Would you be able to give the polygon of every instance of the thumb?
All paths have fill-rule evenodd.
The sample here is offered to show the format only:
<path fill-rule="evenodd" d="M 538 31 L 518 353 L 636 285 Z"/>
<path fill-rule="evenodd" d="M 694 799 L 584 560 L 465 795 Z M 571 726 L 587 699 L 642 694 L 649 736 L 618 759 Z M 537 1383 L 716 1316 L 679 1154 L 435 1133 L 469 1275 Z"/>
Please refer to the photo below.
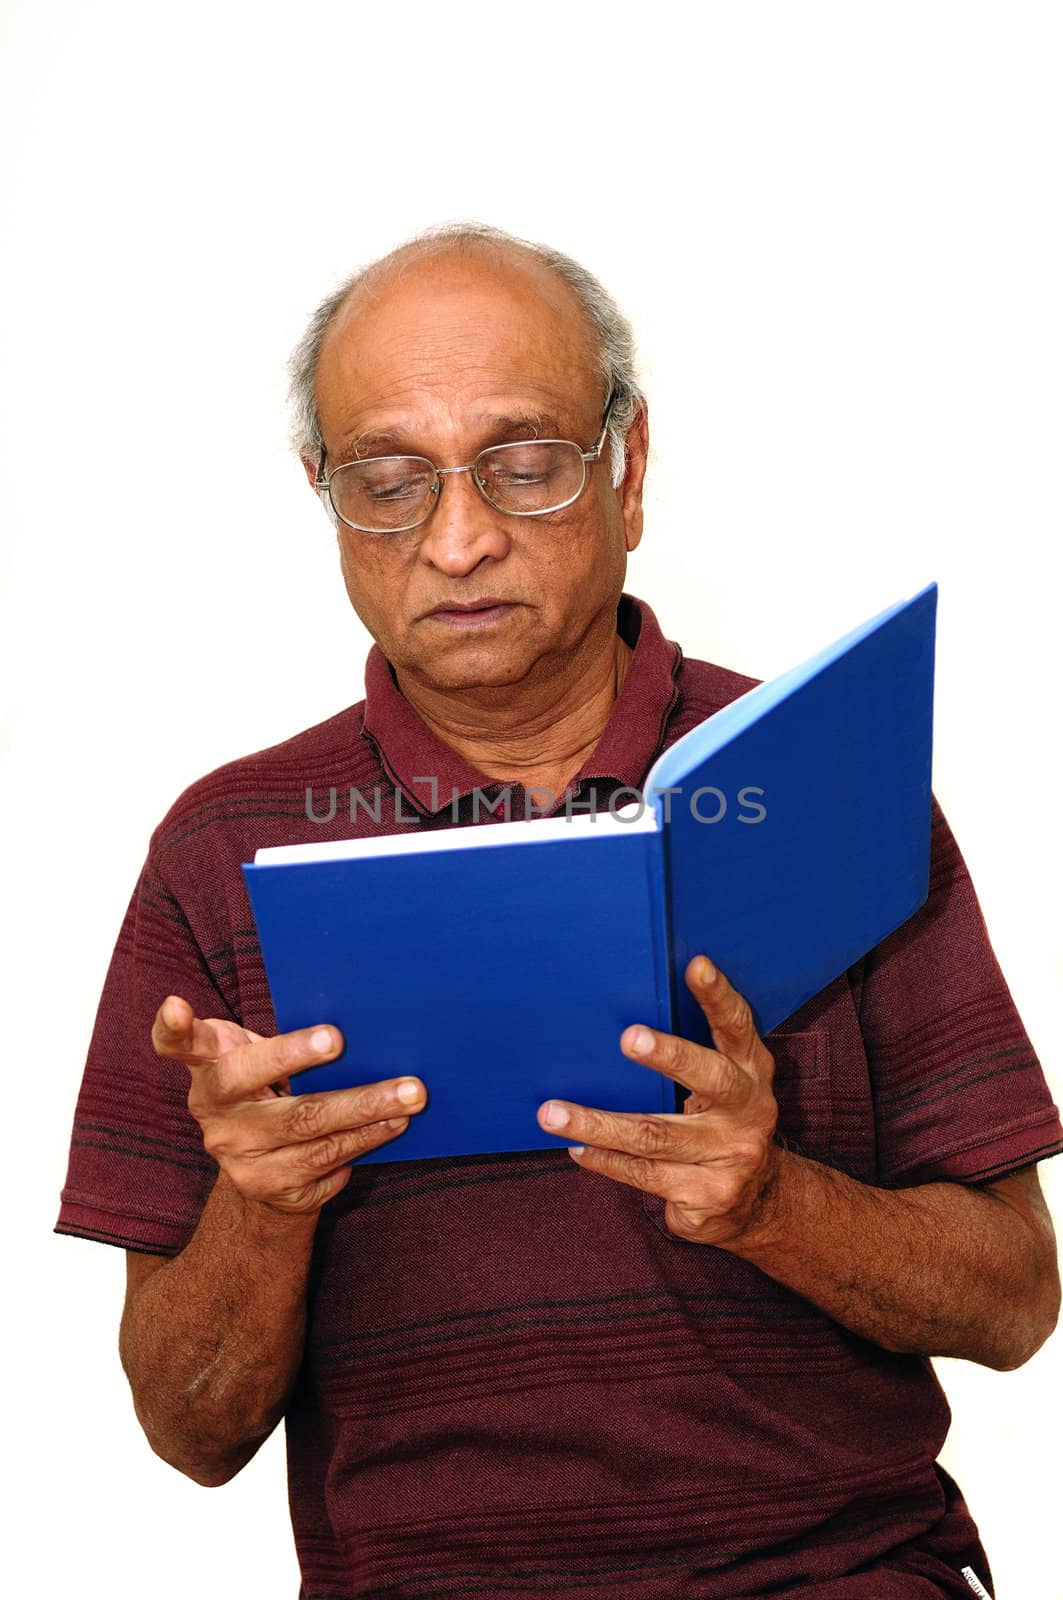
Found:
<path fill-rule="evenodd" d="M 170 994 L 161 1004 L 156 1014 L 151 1033 L 152 1044 L 157 1054 L 168 1058 L 180 1060 L 190 1067 L 214 1062 L 228 1050 L 247 1041 L 247 1032 L 237 1024 L 225 1019 L 198 1019 L 190 1004 L 180 996 Z"/>

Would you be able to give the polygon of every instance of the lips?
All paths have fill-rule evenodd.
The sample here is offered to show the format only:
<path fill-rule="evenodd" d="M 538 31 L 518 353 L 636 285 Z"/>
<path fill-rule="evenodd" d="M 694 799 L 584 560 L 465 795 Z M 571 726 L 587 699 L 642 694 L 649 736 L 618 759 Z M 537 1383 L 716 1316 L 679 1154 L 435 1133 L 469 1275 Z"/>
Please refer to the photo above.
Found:
<path fill-rule="evenodd" d="M 444 602 L 430 611 L 427 615 L 474 614 L 500 608 L 511 606 L 514 602 L 497 597 L 486 596 L 466 601 L 451 600 Z"/>
<path fill-rule="evenodd" d="M 421 620 L 435 625 L 437 630 L 445 630 L 446 634 L 453 637 L 490 633 L 504 624 L 509 616 L 520 607 L 521 603 L 490 596 L 484 596 L 469 600 L 445 602 L 423 616 Z"/>

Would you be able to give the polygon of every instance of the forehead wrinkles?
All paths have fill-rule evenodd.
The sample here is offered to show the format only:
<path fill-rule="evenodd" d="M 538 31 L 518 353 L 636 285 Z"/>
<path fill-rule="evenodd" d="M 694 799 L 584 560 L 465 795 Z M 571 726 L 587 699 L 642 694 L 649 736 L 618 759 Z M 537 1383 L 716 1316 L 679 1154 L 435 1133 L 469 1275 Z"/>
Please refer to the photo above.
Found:
<path fill-rule="evenodd" d="M 363 361 L 356 347 L 321 371 L 319 406 L 322 424 L 331 448 L 350 450 L 363 435 L 374 435 L 395 426 L 430 432 L 451 447 L 483 417 L 545 414 L 565 420 L 563 436 L 579 435 L 598 421 L 600 378 L 582 362 L 560 358 L 547 346 L 515 349 L 511 361 L 471 351 L 448 336 L 426 344 L 399 336 L 389 337 L 378 361 Z"/>
<path fill-rule="evenodd" d="M 560 407 L 537 409 L 533 403 L 478 396 L 465 413 L 423 410 L 407 415 L 383 412 L 368 426 L 361 425 L 365 418 L 353 418 L 350 425 L 335 435 L 337 462 L 384 454 L 421 454 L 423 441 L 430 436 L 440 442 L 445 452 L 451 447 L 472 455 L 489 444 L 513 442 L 520 439 L 569 437 L 580 429 L 555 419 L 566 414 Z"/>
<path fill-rule="evenodd" d="M 463 325 L 398 325 L 363 331 L 354 325 L 345 339 L 337 339 L 323 350 L 317 377 L 322 394 L 342 387 L 353 400 L 356 391 L 407 391 L 421 387 L 452 391 L 478 383 L 538 383 L 570 393 L 574 387 L 596 387 L 591 356 L 547 326 L 501 324 L 487 327 L 470 319 Z"/>
<path fill-rule="evenodd" d="M 464 369 L 458 378 L 426 371 L 415 373 L 404 381 L 357 384 L 330 392 L 320 414 L 330 448 L 345 447 L 357 437 L 397 430 L 422 434 L 457 444 L 462 438 L 477 436 L 481 430 L 502 427 L 508 420 L 528 419 L 531 433 L 541 418 L 554 419 L 552 427 L 584 432 L 595 420 L 596 397 L 582 404 L 578 386 L 536 381 L 525 376 L 519 379 L 488 366 Z"/>
<path fill-rule="evenodd" d="M 594 335 L 581 306 L 566 285 L 519 272 L 453 261 L 420 263 L 368 297 L 358 296 L 338 313 L 324 340 L 318 371 L 319 402 L 342 396 L 347 405 L 361 405 L 386 393 L 425 387 L 450 396 L 476 379 L 509 388 L 537 382 L 579 404 L 584 388 L 593 400 L 599 386 Z M 426 269 L 443 266 L 438 280 Z"/>

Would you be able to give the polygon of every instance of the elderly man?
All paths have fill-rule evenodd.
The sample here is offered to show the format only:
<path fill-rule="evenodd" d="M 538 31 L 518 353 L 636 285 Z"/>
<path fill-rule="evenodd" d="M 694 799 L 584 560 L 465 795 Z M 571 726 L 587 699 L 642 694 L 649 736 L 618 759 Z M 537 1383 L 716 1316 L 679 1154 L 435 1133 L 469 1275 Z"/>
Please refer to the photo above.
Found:
<path fill-rule="evenodd" d="M 936 1463 L 950 1414 L 927 1357 L 950 1354 L 1006 1370 L 1025 1362 L 1054 1327 L 1060 1297 L 1053 1237 L 1034 1163 L 1063 1148 L 1059 1118 L 987 941 L 970 882 L 946 823 L 935 809 L 931 895 L 921 913 L 764 1040 L 743 1001 L 704 957 L 686 975 L 713 1028 L 714 1051 L 634 1025 L 618 1041 L 627 1055 L 692 1090 L 682 1116 L 620 1115 L 553 1100 L 538 1113 L 559 1149 L 403 1164 L 402 1135 L 433 1086 L 389 1072 L 369 1087 L 292 1098 L 289 1076 L 342 1048 L 331 1023 L 278 1037 L 239 868 L 260 845 L 408 827 L 387 808 L 315 823 L 303 806 L 307 788 L 383 789 L 425 828 L 469 823 L 476 789 L 555 800 L 639 785 L 660 749 L 750 685 L 747 678 L 680 656 L 646 605 L 623 594 L 627 555 L 640 543 L 648 426 L 626 325 L 598 283 L 563 255 L 475 227 L 425 234 L 349 282 L 316 315 L 294 361 L 299 448 L 309 480 L 334 518 L 349 600 L 373 636 L 364 701 L 282 744 L 221 768 L 187 789 L 155 831 L 108 973 L 82 1089 L 59 1229 L 125 1246 L 129 1258 L 121 1348 L 138 1415 L 154 1451 L 203 1485 L 226 1483 L 286 1418 L 292 1516 L 306 1597 L 509 1595 L 882 1600 L 991 1592 L 988 1564 L 958 1486 Z M 358 1166 L 357 1156 L 391 1141 L 397 1162 Z"/>

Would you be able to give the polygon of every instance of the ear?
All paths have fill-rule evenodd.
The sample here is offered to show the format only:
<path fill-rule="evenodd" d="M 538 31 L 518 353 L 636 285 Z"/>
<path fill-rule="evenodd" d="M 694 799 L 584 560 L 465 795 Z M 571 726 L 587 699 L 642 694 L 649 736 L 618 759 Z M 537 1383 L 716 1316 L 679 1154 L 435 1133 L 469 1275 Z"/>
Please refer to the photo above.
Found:
<path fill-rule="evenodd" d="M 644 404 L 632 422 L 625 440 L 626 465 L 624 478 L 619 490 L 626 533 L 626 548 L 629 553 L 635 550 L 641 541 L 643 530 L 642 492 L 648 457 L 648 414 Z"/>
<path fill-rule="evenodd" d="M 301 454 L 300 458 L 302 465 L 310 486 L 316 490 L 317 478 L 317 461 L 310 457 Z"/>

